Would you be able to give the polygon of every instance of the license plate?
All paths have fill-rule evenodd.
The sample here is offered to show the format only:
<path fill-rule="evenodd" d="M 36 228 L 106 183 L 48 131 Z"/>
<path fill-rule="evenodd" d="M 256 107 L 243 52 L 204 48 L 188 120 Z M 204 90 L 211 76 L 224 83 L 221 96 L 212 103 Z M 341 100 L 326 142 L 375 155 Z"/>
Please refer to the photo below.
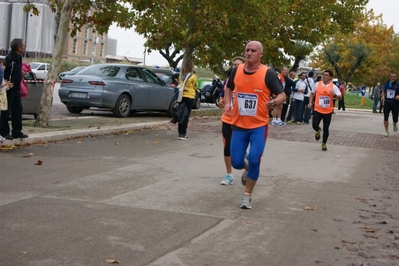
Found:
<path fill-rule="evenodd" d="M 88 94 L 87 93 L 71 92 L 69 96 L 69 97 L 76 98 L 88 98 Z"/>

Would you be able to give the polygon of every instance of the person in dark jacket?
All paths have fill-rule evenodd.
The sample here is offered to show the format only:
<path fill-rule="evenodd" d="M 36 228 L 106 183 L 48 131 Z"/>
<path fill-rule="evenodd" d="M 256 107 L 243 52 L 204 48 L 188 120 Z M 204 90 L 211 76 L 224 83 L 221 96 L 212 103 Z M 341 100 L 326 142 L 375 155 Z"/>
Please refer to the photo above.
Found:
<path fill-rule="evenodd" d="M 384 122 L 385 134 L 384 132 L 385 138 L 389 136 L 388 128 L 388 124 L 389 113 L 392 112 L 393 126 L 393 131 L 396 132 L 399 130 L 397 125 L 398 121 L 399 107 L 399 84 L 397 80 L 397 72 L 391 72 L 390 76 L 390 80 L 383 85 L 382 89 L 382 101 L 384 102 L 384 106 L 383 110 L 384 114 Z"/>
<path fill-rule="evenodd" d="M 23 133 L 22 132 L 22 107 L 20 91 L 20 87 L 22 76 L 22 55 L 25 51 L 25 45 L 22 39 L 15 39 L 11 41 L 11 52 L 7 55 L 5 59 L 6 63 L 6 67 L 4 71 L 4 76 L 5 80 L 9 81 L 13 86 L 7 91 L 8 109 L 9 110 L 1 111 L 0 122 L 0 135 L 4 137 L 5 139 L 10 140 L 14 138 L 26 138 L 29 136 Z M 10 135 L 10 129 L 8 121 L 11 112 L 12 135 Z"/>
<path fill-rule="evenodd" d="M 291 92 L 292 94 L 292 88 L 296 87 L 295 86 L 295 84 L 294 80 L 296 77 L 296 73 L 293 71 L 291 71 L 288 76 L 285 76 L 285 82 L 284 91 L 286 95 L 286 100 L 283 104 L 281 113 L 281 117 L 282 121 L 284 121 L 286 120 L 286 116 L 290 102 Z"/>

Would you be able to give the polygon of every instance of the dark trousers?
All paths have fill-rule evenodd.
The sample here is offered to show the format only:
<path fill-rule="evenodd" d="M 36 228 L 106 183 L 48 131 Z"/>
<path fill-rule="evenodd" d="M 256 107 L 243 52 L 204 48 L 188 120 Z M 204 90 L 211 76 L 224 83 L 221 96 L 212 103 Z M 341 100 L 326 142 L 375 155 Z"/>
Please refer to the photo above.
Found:
<path fill-rule="evenodd" d="M 308 108 L 309 101 L 309 97 L 304 97 L 304 103 L 303 107 L 304 119 L 303 121 L 308 124 L 311 117 L 312 112 L 312 108 Z"/>
<path fill-rule="evenodd" d="M 342 107 L 342 110 L 345 110 L 344 95 L 342 95 L 342 99 L 338 101 L 338 109 L 339 111 Z"/>
<path fill-rule="evenodd" d="M 184 101 L 188 113 L 187 117 L 184 118 L 178 125 L 178 132 L 179 136 L 185 136 L 187 132 L 188 123 L 190 114 L 194 103 L 194 99 L 183 97 L 182 100 L 183 103 Z"/>
<path fill-rule="evenodd" d="M 394 123 L 396 123 L 398 122 L 399 108 L 399 104 L 395 99 L 395 102 L 386 102 L 385 101 L 383 110 L 384 116 L 384 121 L 388 121 L 390 111 L 391 113 L 392 111 L 392 118 Z"/>
<path fill-rule="evenodd" d="M 284 121 L 286 120 L 287 110 L 288 112 L 288 107 L 290 103 L 290 95 L 287 95 L 285 103 L 283 105 L 281 113 L 281 120 Z"/>
<path fill-rule="evenodd" d="M 21 133 L 22 129 L 22 111 L 23 111 L 22 107 L 21 98 L 18 87 L 12 87 L 7 93 L 8 106 L 8 110 L 1 111 L 0 122 L 0 135 L 4 137 L 5 136 L 10 134 L 10 129 L 8 121 L 11 113 L 12 136 L 18 137 Z"/>
<path fill-rule="evenodd" d="M 377 107 L 379 102 L 381 105 L 381 102 L 379 98 L 374 97 L 373 101 L 374 101 L 373 107 L 372 111 L 373 109 L 373 113 L 376 113 L 377 111 Z M 381 107 L 380 105 L 380 109 L 381 111 Z"/>
<path fill-rule="evenodd" d="M 327 143 L 327 140 L 329 136 L 329 127 L 331 122 L 332 114 L 333 113 L 327 114 L 322 114 L 314 110 L 313 113 L 312 126 L 315 131 L 317 131 L 320 129 L 319 125 L 322 120 L 323 120 L 323 134 L 322 139 L 323 143 Z"/>
<path fill-rule="evenodd" d="M 294 112 L 295 112 L 295 117 L 294 122 L 302 122 L 303 118 L 303 114 L 302 110 L 303 106 L 303 101 L 292 98 L 287 118 L 287 121 L 290 121 L 292 117 Z"/>

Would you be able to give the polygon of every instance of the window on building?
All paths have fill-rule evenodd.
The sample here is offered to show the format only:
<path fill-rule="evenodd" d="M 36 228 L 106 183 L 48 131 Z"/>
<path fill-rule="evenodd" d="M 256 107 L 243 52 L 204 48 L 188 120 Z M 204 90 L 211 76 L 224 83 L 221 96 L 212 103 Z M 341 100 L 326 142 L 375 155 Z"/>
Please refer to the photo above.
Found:
<path fill-rule="evenodd" d="M 72 53 L 75 54 L 77 53 L 76 48 L 77 50 L 77 39 L 73 39 L 73 42 Z"/>
<path fill-rule="evenodd" d="M 89 27 L 85 26 L 84 31 L 84 38 L 88 38 L 88 28 Z"/>
<path fill-rule="evenodd" d="M 87 55 L 87 41 L 84 41 L 83 54 L 86 55 Z"/>

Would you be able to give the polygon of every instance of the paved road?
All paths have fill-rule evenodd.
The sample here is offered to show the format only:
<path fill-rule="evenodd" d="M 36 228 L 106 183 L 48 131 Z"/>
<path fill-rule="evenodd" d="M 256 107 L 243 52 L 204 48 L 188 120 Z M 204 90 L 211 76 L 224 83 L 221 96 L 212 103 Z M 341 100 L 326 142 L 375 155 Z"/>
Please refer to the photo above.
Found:
<path fill-rule="evenodd" d="M 1 153 L 0 168 L 0 265 L 110 265 L 105 260 L 118 260 L 123 265 L 353 265 L 398 265 L 399 217 L 398 147 L 399 132 L 387 138 L 382 137 L 382 116 L 360 113 L 348 112 L 335 114 L 331 127 L 331 141 L 326 152 L 321 151 L 320 142 L 315 141 L 309 125 L 278 127 L 271 126 L 266 150 L 262 160 L 261 175 L 254 193 L 252 210 L 240 210 L 238 206 L 243 188 L 239 183 L 226 187 L 218 185 L 224 173 L 220 122 L 212 118 L 191 120 L 189 130 L 190 141 L 177 141 L 177 125 L 165 124 L 150 130 L 134 130 L 118 134 L 25 146 Z M 384 148 L 360 147 L 368 138 L 372 141 L 390 142 Z M 233 174 L 238 178 L 242 171 L 234 170 Z M 337 135 L 353 140 L 347 143 Z"/>

